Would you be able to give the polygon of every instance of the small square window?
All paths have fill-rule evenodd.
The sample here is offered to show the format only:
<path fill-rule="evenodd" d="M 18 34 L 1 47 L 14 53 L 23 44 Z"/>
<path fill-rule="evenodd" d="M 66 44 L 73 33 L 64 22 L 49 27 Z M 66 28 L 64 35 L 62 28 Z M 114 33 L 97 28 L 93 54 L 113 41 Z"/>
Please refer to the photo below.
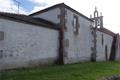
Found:
<path fill-rule="evenodd" d="M 68 47 L 69 47 L 69 39 L 65 39 L 65 46 Z"/>

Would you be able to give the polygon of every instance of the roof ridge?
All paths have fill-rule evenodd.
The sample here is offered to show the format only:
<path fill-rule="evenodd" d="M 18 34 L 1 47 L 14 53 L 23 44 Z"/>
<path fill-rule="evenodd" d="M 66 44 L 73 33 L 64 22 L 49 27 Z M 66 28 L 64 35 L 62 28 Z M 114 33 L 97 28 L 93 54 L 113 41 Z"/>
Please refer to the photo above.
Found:
<path fill-rule="evenodd" d="M 64 7 L 69 9 L 77 14 L 82 16 L 87 19 L 91 21 L 94 21 L 92 20 L 78 11 L 72 8 L 64 3 L 58 3 L 60 4 L 56 4 L 46 8 L 33 13 L 28 15 L 29 16 L 33 16 L 37 14 L 42 13 L 49 10 L 53 9 L 59 6 L 64 6 Z"/>
<path fill-rule="evenodd" d="M 65 5 L 65 3 L 60 3 L 50 6 L 47 7 L 47 8 L 34 12 L 28 15 L 29 16 L 31 16 L 35 14 L 45 10 L 51 8 L 56 7 L 60 5 Z"/>
<path fill-rule="evenodd" d="M 29 16 L 24 14 L 20 14 L 9 12 L 1 12 L 0 10 L 0 14 L 7 14 L 18 15 Z"/>

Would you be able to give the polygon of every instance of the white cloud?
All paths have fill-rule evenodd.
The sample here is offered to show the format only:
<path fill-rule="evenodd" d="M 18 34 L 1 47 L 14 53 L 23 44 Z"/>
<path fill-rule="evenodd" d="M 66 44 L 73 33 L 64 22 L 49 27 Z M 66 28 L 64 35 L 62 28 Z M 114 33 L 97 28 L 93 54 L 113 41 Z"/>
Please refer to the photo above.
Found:
<path fill-rule="evenodd" d="M 2 12 L 6 12 L 17 13 L 18 11 L 18 7 L 15 3 L 15 2 L 12 1 L 14 0 L 3 0 L 5 1 L 1 0 L 0 1 L 1 5 L 0 3 L 0 11 Z M 20 7 L 19 12 L 22 14 L 27 14 L 27 10 L 26 12 L 22 7 Z"/>

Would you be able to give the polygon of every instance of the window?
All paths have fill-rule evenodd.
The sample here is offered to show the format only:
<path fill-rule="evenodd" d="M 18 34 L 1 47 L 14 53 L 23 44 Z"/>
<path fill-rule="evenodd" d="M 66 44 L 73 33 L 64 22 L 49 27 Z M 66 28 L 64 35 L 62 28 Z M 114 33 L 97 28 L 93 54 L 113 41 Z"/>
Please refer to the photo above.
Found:
<path fill-rule="evenodd" d="M 73 32 L 76 34 L 80 33 L 79 32 L 79 28 L 78 30 L 79 25 L 78 22 L 78 18 L 75 14 L 73 17 Z"/>
<path fill-rule="evenodd" d="M 69 39 L 65 39 L 65 46 L 68 47 L 69 47 Z"/>
<path fill-rule="evenodd" d="M 4 32 L 2 31 L 0 31 L 0 40 L 4 40 Z"/>
<path fill-rule="evenodd" d="M 102 47 L 104 45 L 104 41 L 103 34 L 101 34 L 101 41 Z"/>
<path fill-rule="evenodd" d="M 3 50 L 0 50 L 0 59 L 3 58 Z"/>

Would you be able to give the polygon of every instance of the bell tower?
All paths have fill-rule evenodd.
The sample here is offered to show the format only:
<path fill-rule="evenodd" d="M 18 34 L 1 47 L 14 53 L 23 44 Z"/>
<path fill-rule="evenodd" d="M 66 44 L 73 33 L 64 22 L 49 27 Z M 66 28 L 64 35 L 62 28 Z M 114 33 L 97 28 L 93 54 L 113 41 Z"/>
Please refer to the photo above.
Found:
<path fill-rule="evenodd" d="M 99 12 L 97 11 L 97 7 L 95 7 L 95 10 L 93 14 L 94 15 L 93 19 L 91 15 L 90 18 L 91 19 L 93 20 L 92 31 L 93 41 L 92 39 L 93 44 L 91 56 L 91 61 L 96 61 L 96 56 L 97 58 L 96 54 L 97 56 L 97 47 L 96 49 L 97 45 L 97 33 L 96 33 L 98 29 L 99 28 L 103 28 L 103 17 L 101 12 L 99 17 Z"/>
<path fill-rule="evenodd" d="M 103 28 L 103 17 L 101 12 L 99 17 L 99 12 L 97 11 L 97 7 L 95 7 L 94 15 L 93 19 L 91 15 L 91 17 L 90 20 L 91 18 L 94 22 L 94 26 L 92 27 L 97 28 Z"/>

